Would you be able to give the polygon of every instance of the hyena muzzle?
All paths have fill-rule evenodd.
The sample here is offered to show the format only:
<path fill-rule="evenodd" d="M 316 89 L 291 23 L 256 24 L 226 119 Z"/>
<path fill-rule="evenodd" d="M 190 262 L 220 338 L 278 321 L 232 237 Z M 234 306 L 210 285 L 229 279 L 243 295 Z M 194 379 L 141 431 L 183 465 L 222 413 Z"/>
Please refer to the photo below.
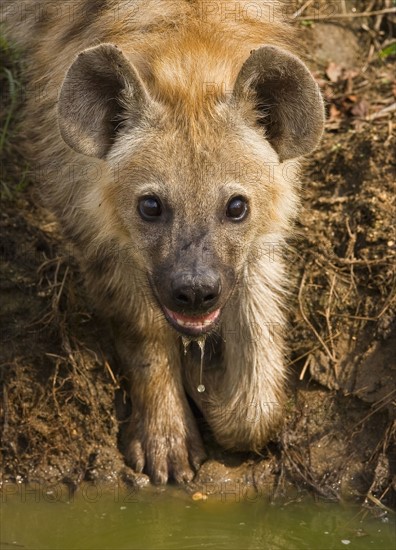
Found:
<path fill-rule="evenodd" d="M 58 218 L 66 237 L 74 243 L 90 293 L 99 312 L 111 321 L 120 360 L 129 378 L 132 407 L 125 456 L 134 470 L 147 472 L 155 483 L 190 480 L 206 455 L 186 395 L 197 404 L 217 441 L 227 449 L 260 451 L 281 420 L 285 369 L 283 344 L 285 277 L 279 252 L 297 210 L 298 158 L 314 149 L 323 131 L 323 104 L 318 87 L 307 68 L 286 46 L 290 30 L 276 18 L 278 1 L 258 1 L 253 12 L 250 3 L 152 0 L 80 0 L 71 4 L 27 0 L 7 3 L 1 17 L 11 38 L 25 48 L 28 89 L 24 118 L 26 153 L 40 169 L 43 197 Z"/>

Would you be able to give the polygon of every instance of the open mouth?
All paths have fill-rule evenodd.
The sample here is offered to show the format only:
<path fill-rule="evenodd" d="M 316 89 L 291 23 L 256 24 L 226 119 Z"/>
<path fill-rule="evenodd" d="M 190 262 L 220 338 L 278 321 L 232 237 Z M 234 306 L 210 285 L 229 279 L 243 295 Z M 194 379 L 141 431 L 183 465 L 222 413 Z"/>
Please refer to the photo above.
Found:
<path fill-rule="evenodd" d="M 220 308 L 210 313 L 204 315 L 190 316 L 169 310 L 167 307 L 163 307 L 167 319 L 172 325 L 176 329 L 180 332 L 190 336 L 198 336 L 211 330 L 218 319 L 220 315 Z"/>

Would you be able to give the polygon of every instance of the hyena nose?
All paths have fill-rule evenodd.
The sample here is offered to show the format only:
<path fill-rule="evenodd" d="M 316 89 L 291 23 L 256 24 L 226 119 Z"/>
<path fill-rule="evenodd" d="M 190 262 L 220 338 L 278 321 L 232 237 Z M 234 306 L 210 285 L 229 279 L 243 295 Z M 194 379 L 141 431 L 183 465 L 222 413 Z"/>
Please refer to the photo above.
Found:
<path fill-rule="evenodd" d="M 216 304 L 220 296 L 221 290 L 221 281 L 218 275 L 207 271 L 205 274 L 198 277 L 183 273 L 175 277 L 172 283 L 172 297 L 175 304 L 178 308 L 182 308 L 190 310 L 206 310 Z"/>

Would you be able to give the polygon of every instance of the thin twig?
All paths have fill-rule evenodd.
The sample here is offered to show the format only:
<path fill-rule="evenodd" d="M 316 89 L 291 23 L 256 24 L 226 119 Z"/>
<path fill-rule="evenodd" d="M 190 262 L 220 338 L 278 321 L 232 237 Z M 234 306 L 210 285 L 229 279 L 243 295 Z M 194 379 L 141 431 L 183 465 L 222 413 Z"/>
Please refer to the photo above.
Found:
<path fill-rule="evenodd" d="M 310 365 L 311 361 L 312 355 L 308 355 L 308 356 L 301 371 L 299 378 L 300 381 L 302 381 L 305 375 L 306 371 Z"/>
<path fill-rule="evenodd" d="M 318 349 L 320 349 L 321 345 L 319 344 L 318 344 L 306 352 L 305 352 L 287 364 L 287 368 L 293 365 L 308 355 L 312 353 Z M 337 332 L 333 337 L 333 341 L 334 340 L 339 336 L 340 336 L 341 332 Z M 328 338 L 323 341 L 327 342 L 331 339 Z"/>
<path fill-rule="evenodd" d="M 119 390 L 120 386 L 109 364 L 107 360 L 105 360 L 104 363 L 104 365 L 108 372 L 113 382 L 115 388 Z"/>
<path fill-rule="evenodd" d="M 363 12 L 343 14 L 323 15 L 313 15 L 310 19 L 309 15 L 302 17 L 297 17 L 296 20 L 311 20 L 315 21 L 320 20 L 324 20 L 339 19 L 350 18 L 369 17 L 386 14 L 396 14 L 396 8 L 387 8 L 389 9 L 378 10 L 370 12 Z"/>
<path fill-rule="evenodd" d="M 329 294 L 329 298 L 325 313 L 325 317 L 328 331 L 329 334 L 330 346 L 332 353 L 332 354 L 335 358 L 335 353 L 334 349 L 332 332 L 331 319 L 331 306 L 332 298 L 335 286 L 336 276 L 335 272 L 333 275 L 330 287 Z"/>
<path fill-rule="evenodd" d="M 58 414 L 60 418 L 62 416 L 58 401 L 56 395 L 56 386 L 57 378 L 59 371 L 59 358 L 56 362 L 55 371 L 52 383 L 52 394 L 55 405 L 57 410 L 57 414 Z"/>
<path fill-rule="evenodd" d="M 11 102 L 6 119 L 3 126 L 2 131 L 0 135 L 0 152 L 2 152 L 5 143 L 8 130 L 16 105 L 17 94 L 16 89 L 18 83 L 14 78 L 11 72 L 7 68 L 3 68 L 4 71 L 8 80 L 9 92 L 10 92 Z"/>
<path fill-rule="evenodd" d="M 301 282 L 298 295 L 299 307 L 302 316 L 307 325 L 310 327 L 312 331 L 315 335 L 332 361 L 337 361 L 333 356 L 328 347 L 318 332 L 309 320 L 303 308 L 302 299 L 302 289 L 303 289 L 306 277 L 306 272 L 304 271 Z"/>
<path fill-rule="evenodd" d="M 58 305 L 62 294 L 67 276 L 69 271 L 69 267 L 67 267 L 65 271 L 64 276 L 62 280 L 58 294 L 55 297 L 55 301 L 56 305 Z"/>
<path fill-rule="evenodd" d="M 314 0 L 307 0 L 304 5 L 299 8 L 292 16 L 293 19 L 295 19 L 302 15 L 303 12 L 312 4 Z"/>
<path fill-rule="evenodd" d="M 390 513 L 394 514 L 394 511 L 383 504 L 380 500 L 375 497 L 370 493 L 369 492 L 366 496 L 366 498 L 373 502 L 375 505 L 384 510 Z"/>
<path fill-rule="evenodd" d="M 375 403 L 374 406 L 373 410 L 369 413 L 362 419 L 354 425 L 354 429 L 355 429 L 362 424 L 370 417 L 374 414 L 375 414 L 384 407 L 388 405 L 392 400 L 391 398 L 393 394 L 395 394 L 396 390 L 393 390 L 387 394 L 382 398 Z M 377 407 L 378 403 L 382 403 L 379 406 L 378 405 Z M 380 402 L 383 401 L 383 403 Z"/>
<path fill-rule="evenodd" d="M 379 111 L 372 114 L 366 117 L 366 120 L 370 121 L 383 117 L 387 116 L 387 115 L 396 111 L 396 102 L 384 108 Z"/>
<path fill-rule="evenodd" d="M 305 465 L 301 459 L 295 459 L 286 447 L 285 443 L 282 444 L 282 449 L 286 457 L 294 468 L 305 482 L 313 489 L 325 498 L 329 498 L 329 493 L 320 487 L 315 481 L 311 473 Z M 333 497 L 337 500 L 339 500 L 339 497 L 336 492 L 332 487 L 326 487 Z"/>

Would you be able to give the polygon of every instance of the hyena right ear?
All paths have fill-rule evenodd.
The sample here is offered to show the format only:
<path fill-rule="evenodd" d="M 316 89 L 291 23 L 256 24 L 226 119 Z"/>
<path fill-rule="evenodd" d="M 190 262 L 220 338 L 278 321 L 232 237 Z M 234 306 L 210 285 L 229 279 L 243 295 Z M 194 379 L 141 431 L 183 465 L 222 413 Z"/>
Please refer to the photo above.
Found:
<path fill-rule="evenodd" d="M 90 48 L 81 52 L 68 70 L 60 92 L 58 106 L 58 116 L 59 126 L 62 137 L 67 144 L 77 152 L 93 157 L 104 158 L 113 144 L 118 128 L 124 119 L 137 123 L 145 107 L 149 102 L 149 97 L 141 80 L 134 68 L 119 49 L 111 44 L 102 44 L 96 47 Z"/>
<path fill-rule="evenodd" d="M 250 98 L 255 104 L 258 124 L 262 126 L 265 136 L 277 152 L 281 161 L 301 156 L 313 150 L 318 143 L 324 129 L 324 106 L 319 87 L 309 71 L 302 61 L 294 55 L 276 46 L 263 46 L 251 52 L 250 56 L 244 63 L 236 80 L 234 91 L 234 96 L 237 101 L 244 98 Z"/>

